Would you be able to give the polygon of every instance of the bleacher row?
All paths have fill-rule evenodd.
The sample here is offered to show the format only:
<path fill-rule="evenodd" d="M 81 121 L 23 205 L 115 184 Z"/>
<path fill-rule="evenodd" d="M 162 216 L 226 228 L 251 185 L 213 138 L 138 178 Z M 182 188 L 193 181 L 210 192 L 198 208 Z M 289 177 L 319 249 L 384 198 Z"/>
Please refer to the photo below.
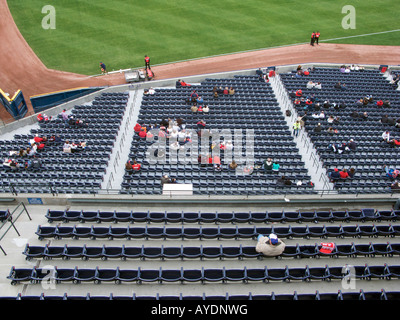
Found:
<path fill-rule="evenodd" d="M 27 244 L 23 253 L 26 257 L 26 260 L 39 259 L 49 260 L 52 259 L 80 259 L 84 260 L 93 259 L 100 259 L 104 261 L 108 259 L 114 259 L 118 258 L 123 260 L 130 259 L 198 259 L 214 259 L 235 258 L 241 259 L 248 258 L 254 258 L 261 259 L 264 257 L 262 253 L 257 252 L 253 246 L 225 246 L 221 245 L 217 247 L 207 246 L 179 246 L 175 247 L 169 246 L 154 247 L 140 246 L 135 247 L 123 245 L 121 246 L 96 246 L 98 247 L 84 245 L 80 246 L 52 246 L 48 245 L 42 246 L 32 246 Z M 308 245 L 304 245 L 286 246 L 284 252 L 278 257 L 279 259 L 291 257 L 295 258 L 348 257 L 366 256 L 370 257 L 379 256 L 389 256 L 400 255 L 400 244 L 382 243 L 370 243 L 368 244 L 336 244 L 331 253 L 320 253 L 321 245 L 316 243 L 314 246 Z"/>
<path fill-rule="evenodd" d="M 394 237 L 400 234 L 400 225 L 375 225 L 371 225 L 317 226 L 311 226 L 259 227 L 255 226 L 251 227 L 206 227 L 202 226 L 196 227 L 153 227 L 149 226 L 137 227 L 100 227 L 92 226 L 88 227 L 78 226 L 38 226 L 36 233 L 40 240 L 47 238 L 61 239 L 65 238 L 78 239 L 123 239 L 133 239 L 137 238 L 152 239 L 244 239 L 253 239 L 259 234 L 269 234 L 273 233 L 282 238 L 303 238 L 307 239 L 312 238 L 343 237 Z"/>
<path fill-rule="evenodd" d="M 280 222 L 285 223 L 296 222 L 300 223 L 305 222 L 332 222 L 336 221 L 345 222 L 356 221 L 360 222 L 371 221 L 397 221 L 400 216 L 400 210 L 376 210 L 372 207 L 359 210 L 305 210 L 291 211 L 287 210 L 277 211 L 243 211 L 221 212 L 201 211 L 195 212 L 182 210 L 181 212 L 175 211 L 121 211 L 117 210 L 111 211 L 95 210 L 97 211 L 81 210 L 58 210 L 48 209 L 45 216 L 49 223 L 58 222 L 79 222 L 83 223 L 88 222 L 126 222 L 135 223 L 140 222 L 155 223 L 159 222 L 164 223 L 267 223 Z"/>
<path fill-rule="evenodd" d="M 104 93 L 93 100 L 92 105 L 77 105 L 72 109 L 71 114 L 76 119 L 84 120 L 87 126 L 80 128 L 66 126 L 60 115 L 44 122 L 39 122 L 39 129 L 31 129 L 29 134 L 15 134 L 13 140 L 1 140 L 1 158 L 6 159 L 14 158 L 23 168 L 12 170 L 4 166 L 0 168 L 1 176 L 0 180 L 1 192 L 30 193 L 71 193 L 82 194 L 97 193 L 100 188 L 120 126 L 127 105 L 128 93 Z M 29 142 L 36 135 L 49 137 L 54 135 L 62 138 L 60 143 L 47 142 L 45 148 L 36 152 L 35 158 L 40 159 L 42 164 L 41 169 L 24 170 L 24 164 L 30 157 L 9 156 L 10 151 L 18 151 L 30 146 Z M 86 142 L 86 147 L 83 151 L 76 153 L 69 153 L 63 152 L 63 145 L 66 140 L 72 143 Z"/>
<path fill-rule="evenodd" d="M 99 267 L 90 269 L 88 268 L 57 268 L 56 266 L 52 272 L 49 268 L 32 268 L 24 269 L 12 267 L 8 277 L 12 285 L 28 282 L 35 284 L 41 283 L 43 279 L 52 279 L 57 283 L 63 283 L 67 282 L 77 284 L 85 282 L 92 282 L 98 284 L 105 282 L 114 282 L 119 285 L 124 282 L 149 283 L 155 282 L 160 284 L 164 282 L 174 282 L 187 283 L 199 282 L 203 283 L 208 282 L 218 282 L 225 283 L 231 281 L 240 281 L 244 283 L 255 282 L 284 281 L 288 282 L 293 281 L 307 281 L 318 280 L 322 281 L 341 280 L 349 276 L 350 274 L 358 280 L 364 280 L 381 279 L 390 280 L 394 278 L 400 279 L 400 265 L 396 265 L 390 266 L 386 264 L 371 266 L 366 265 L 358 266 L 351 266 L 355 270 L 351 273 L 351 267 L 339 266 L 311 267 L 307 266 L 303 268 L 299 267 L 269 268 L 250 268 L 244 267 L 243 269 L 233 268 L 218 268 L 208 269 L 203 267 L 200 269 L 168 269 L 166 270 L 161 267 L 157 269 L 122 269 L 118 267 L 114 269 L 109 268 L 105 269 Z"/>
<path fill-rule="evenodd" d="M 170 300 L 183 300 L 181 301 L 198 300 L 209 301 L 226 300 L 234 301 L 259 300 L 265 301 L 272 300 L 297 300 L 310 301 L 314 300 L 318 301 L 347 300 L 360 300 L 375 301 L 379 300 L 390 301 L 397 301 L 400 297 L 400 292 L 396 291 L 388 291 L 384 290 L 372 292 L 370 291 L 366 292 L 361 289 L 360 292 L 348 292 L 340 290 L 336 293 L 320 293 L 318 290 L 314 293 L 310 294 L 293 292 L 293 294 L 276 294 L 273 292 L 270 294 L 254 294 L 250 293 L 246 295 L 229 294 L 228 292 L 224 295 L 207 295 L 204 293 L 201 295 L 183 295 L 182 293 L 178 295 L 162 295 L 158 293 L 154 295 L 138 295 L 134 294 L 130 296 L 117 295 L 111 294 L 109 296 L 93 295 L 89 293 L 85 295 L 70 295 L 66 293 L 60 296 L 54 295 L 48 295 L 43 293 L 38 296 L 32 296 L 19 294 L 14 297 L 0 297 L 0 300 L 45 300 L 49 301 L 56 300 L 66 300 L 70 301 L 83 300 L 90 300 L 94 301 L 103 300 L 136 300 L 134 301 L 155 300 L 161 301 Z"/>
<path fill-rule="evenodd" d="M 399 138 L 398 128 L 380 122 L 381 117 L 386 114 L 396 120 L 400 115 L 398 107 L 400 102 L 400 92 L 394 88 L 378 69 L 373 70 L 353 71 L 347 74 L 339 72 L 339 68 L 317 68 L 307 76 L 295 77 L 295 71 L 279 74 L 285 89 L 289 93 L 301 89 L 303 101 L 299 104 L 294 103 L 298 97 L 292 96 L 291 100 L 298 114 L 302 117 L 307 110 L 305 129 L 321 160 L 328 173 L 332 172 L 334 168 L 343 169 L 355 168 L 356 173 L 353 179 L 340 179 L 334 182 L 335 189 L 342 193 L 392 193 L 390 186 L 392 182 L 386 175 L 383 167 L 384 163 L 394 169 L 398 166 L 399 149 L 390 147 L 387 143 L 382 141 L 382 133 L 388 129 L 391 133 L 391 138 Z M 333 144 L 348 143 L 351 138 L 357 143 L 357 151 L 335 153 L 328 147 Z M 356 102 L 370 94 L 374 101 L 361 106 Z M 306 84 L 310 81 L 316 83 L 321 81 L 322 89 L 308 89 Z M 354 111 L 360 114 L 367 112 L 367 119 L 355 118 L 351 116 Z M 389 100 L 390 106 L 379 107 L 375 104 L 379 100 Z M 346 85 L 347 90 L 338 90 L 333 87 L 338 81 Z M 312 106 L 306 106 L 305 99 L 312 96 L 316 99 Z M 327 122 L 329 116 L 338 117 L 340 122 L 331 124 Z M 325 114 L 325 118 L 314 118 L 311 114 L 319 114 L 322 109 Z M 319 122 L 322 127 L 322 132 L 313 132 Z M 333 134 L 326 131 L 330 126 L 339 131 Z M 330 107 L 323 106 L 325 101 L 329 101 Z M 319 102 L 320 108 L 314 108 Z"/>
<path fill-rule="evenodd" d="M 296 193 L 312 193 L 313 189 L 309 184 L 309 177 L 294 142 L 270 84 L 259 81 L 258 76 L 236 76 L 232 79 L 206 79 L 200 84 L 193 85 L 189 87 L 167 88 L 156 89 L 154 95 L 145 95 L 142 101 L 138 121 L 142 126 L 159 125 L 162 120 L 182 118 L 187 130 L 197 130 L 196 124 L 200 120 L 205 120 L 207 129 L 221 131 L 225 129 L 231 130 L 232 137 L 235 129 L 241 129 L 245 136 L 247 128 L 254 130 L 254 150 L 253 155 L 256 169 L 251 176 L 240 176 L 227 169 L 228 163 L 224 162 L 224 152 L 220 151 L 222 171 L 216 172 L 212 165 L 200 166 L 197 157 L 188 159 L 188 164 L 159 163 L 150 165 L 146 157 L 146 151 L 149 144 L 135 134 L 132 141 L 130 157 L 142 164 L 142 170 L 132 175 L 126 171 L 122 185 L 122 193 L 137 194 L 161 194 L 160 177 L 165 174 L 177 179 L 178 183 L 193 183 L 194 194 L 215 194 L 219 195 L 242 194 L 264 194 L 283 193 L 276 185 L 278 174 L 263 174 L 258 170 L 265 158 L 269 156 L 280 164 L 280 175 L 285 175 L 294 181 L 301 181 L 302 185 L 298 187 L 295 183 L 290 187 L 286 187 L 285 191 Z M 204 99 L 203 105 L 209 105 L 210 113 L 193 113 L 190 109 L 191 105 L 187 101 L 193 90 Z M 213 97 L 212 90 L 216 87 L 232 87 L 236 90 L 233 95 L 220 94 L 217 99 Z M 244 156 L 245 150 L 243 145 L 243 149 L 233 148 L 234 155 Z M 196 154 L 211 153 L 211 148 L 205 151 L 199 146 Z M 169 152 L 169 143 L 164 151 Z"/>
<path fill-rule="evenodd" d="M 169 222 L 165 219 L 169 211 L 70 210 L 57 210 L 47 209 L 43 217 L 50 222 L 58 222 L 57 226 L 39 226 L 35 234 L 38 240 L 55 239 L 44 245 L 33 245 L 28 242 L 22 253 L 27 261 L 55 260 L 60 262 L 40 267 L 40 262 L 33 267 L 31 261 L 27 267 L 12 266 L 7 278 L 12 285 L 27 284 L 36 292 L 35 285 L 51 280 L 63 290 L 65 284 L 86 284 L 84 291 L 88 289 L 87 285 L 115 284 L 110 295 L 98 295 L 91 292 L 84 295 L 66 293 L 50 295 L 42 293 L 36 295 L 26 292 L 15 297 L 6 296 L 1 299 L 32 300 L 69 300 L 112 299 L 191 300 L 349 300 L 392 300 L 398 298 L 398 292 L 384 288 L 382 280 L 386 283 L 400 280 L 400 244 L 394 239 L 400 235 L 400 225 L 394 224 L 399 216 L 397 210 L 378 210 L 373 207 L 359 210 L 304 210 L 259 211 L 264 215 L 263 219 L 251 221 L 251 211 L 245 220 L 236 220 L 234 211 L 226 212 L 225 220 L 218 219 L 218 211 L 212 212 L 200 211 L 184 220 L 186 211 L 177 212 Z M 338 291 L 334 293 L 318 290 L 313 293 L 297 293 L 289 294 L 277 293 L 270 289 L 264 294 L 254 292 L 254 286 L 266 283 L 296 283 L 340 282 L 349 277 L 365 282 L 376 282 L 378 286 L 367 290 L 359 281 L 356 291 L 346 292 Z M 135 285 L 151 284 L 156 286 L 168 283 L 172 285 L 223 284 L 228 286 L 240 283 L 253 287 L 248 294 L 235 293 L 226 287 L 226 295 L 206 292 L 202 294 L 183 292 L 178 294 L 166 291 L 159 293 L 153 287 L 152 294 L 138 293 L 133 286 L 132 296 L 118 294 L 119 285 L 124 283 Z M 255 250 L 255 245 L 238 244 L 233 246 L 229 241 L 242 239 L 255 240 L 259 234 L 276 233 L 280 239 L 301 239 L 301 243 L 287 244 L 283 254 L 274 258 L 264 256 Z M 319 238 L 326 242 L 332 242 L 332 238 L 337 238 L 333 251 L 329 253 L 321 251 L 322 243 L 307 242 L 313 237 Z M 327 221 L 318 219 L 318 213 L 322 213 L 322 219 L 335 217 L 336 212 L 342 214 L 328 226 L 318 224 Z M 105 223 L 135 223 L 135 226 L 101 226 Z M 67 224 L 77 221 L 97 223 L 87 227 Z M 111 244 L 111 239 L 132 239 L 132 245 L 122 242 Z M 199 246 L 183 240 L 200 239 L 206 241 Z M 298 213 L 298 218 L 292 221 L 286 220 L 290 213 Z M 244 263 L 234 266 L 232 258 Z M 245 211 L 238 212 L 238 217 L 244 218 Z M 359 242 L 364 237 L 368 237 L 368 243 Z M 199 262 L 195 265 L 183 264 L 190 261 Z M 86 243 L 88 239 L 96 241 L 94 245 Z M 158 244 L 147 240 L 162 239 Z M 59 243 L 67 239 L 71 239 L 75 242 Z M 345 263 L 333 263 L 342 258 Z M 78 260 L 86 261 L 84 265 L 79 265 Z M 206 226 L 195 226 L 204 223 L 210 224 Z M 119 212 L 123 220 L 117 220 Z M 346 237 L 358 240 L 346 241 Z M 212 260 L 218 264 L 208 265 Z M 132 219 L 137 211 L 137 220 Z M 239 226 L 233 225 L 240 222 L 244 225 Z M 96 259 L 95 265 L 88 263 Z M 313 223 L 309 225 L 300 225 L 307 222 Z M 393 241 L 383 241 L 387 237 Z M 299 263 L 289 263 L 295 260 Z M 356 220 L 359 224 L 353 225 Z"/>

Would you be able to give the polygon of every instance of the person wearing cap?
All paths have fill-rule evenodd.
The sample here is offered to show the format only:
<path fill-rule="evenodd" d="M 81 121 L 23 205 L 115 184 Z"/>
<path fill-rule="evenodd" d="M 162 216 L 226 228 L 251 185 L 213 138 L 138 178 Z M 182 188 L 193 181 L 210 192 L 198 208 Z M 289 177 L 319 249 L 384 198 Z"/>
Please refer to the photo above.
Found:
<path fill-rule="evenodd" d="M 334 168 L 334 171 L 330 173 L 331 182 L 334 181 L 338 179 L 340 179 L 340 174 L 338 169 L 336 168 Z"/>
<path fill-rule="evenodd" d="M 278 239 L 277 235 L 272 233 L 268 236 L 259 235 L 257 239 L 258 241 L 257 245 L 256 246 L 256 251 L 260 253 L 262 253 L 266 256 L 278 256 L 282 254 L 284 250 L 286 245 L 285 244 L 282 240 Z"/>

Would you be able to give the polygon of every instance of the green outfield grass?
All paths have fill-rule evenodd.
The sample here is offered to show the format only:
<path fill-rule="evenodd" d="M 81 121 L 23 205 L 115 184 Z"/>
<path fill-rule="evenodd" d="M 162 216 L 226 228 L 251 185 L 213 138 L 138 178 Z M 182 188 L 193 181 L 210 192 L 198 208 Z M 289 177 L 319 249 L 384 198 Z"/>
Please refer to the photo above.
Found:
<path fill-rule="evenodd" d="M 355 1 L 343 0 L 311 0 L 307 1 L 291 0 L 280 1 L 274 0 L 221 0 L 217 1 L 205 0 L 150 0 L 146 1 L 130 0 L 9 0 L 8 4 L 18 27 L 29 44 L 42 61 L 50 68 L 86 74 L 99 74 L 99 62 L 104 60 L 109 71 L 144 66 L 144 54 L 150 55 L 153 65 L 189 59 L 298 43 L 308 42 L 312 31 L 318 29 L 321 33 L 321 40 L 391 30 L 400 29 L 398 14 L 400 10 L 400 0 L 359 0 Z M 352 38 L 335 42 L 363 44 L 392 45 L 400 45 L 400 31 L 379 36 Z M 42 7 L 49 4 L 54 5 L 56 12 L 56 30 L 46 30 L 42 28 Z M 344 15 L 341 8 L 345 5 L 353 5 L 356 9 L 356 29 L 343 29 L 341 25 Z"/>

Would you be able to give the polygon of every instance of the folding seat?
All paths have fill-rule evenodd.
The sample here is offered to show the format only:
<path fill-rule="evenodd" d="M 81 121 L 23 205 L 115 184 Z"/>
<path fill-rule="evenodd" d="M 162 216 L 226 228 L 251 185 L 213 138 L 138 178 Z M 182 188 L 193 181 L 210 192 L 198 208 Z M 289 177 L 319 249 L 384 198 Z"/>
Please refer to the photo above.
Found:
<path fill-rule="evenodd" d="M 393 226 L 391 225 L 376 225 L 375 227 L 377 231 L 378 236 L 383 236 L 388 237 L 386 236 L 394 237 L 396 234 L 396 232 Z"/>
<path fill-rule="evenodd" d="M 330 281 L 330 277 L 329 268 L 327 265 L 324 267 L 318 267 L 320 266 L 314 267 L 310 267 L 308 271 L 309 271 L 309 279 L 312 280 L 321 280 L 326 281 L 324 280 Z"/>
<path fill-rule="evenodd" d="M 184 238 L 184 230 L 183 226 L 181 227 L 165 227 L 164 232 L 164 238 L 167 239 L 167 238 L 169 239 Z"/>
<path fill-rule="evenodd" d="M 190 223 L 199 222 L 200 220 L 200 213 L 198 212 L 183 212 L 183 222 Z"/>
<path fill-rule="evenodd" d="M 249 212 L 233 212 L 233 222 L 238 223 L 247 223 L 251 221 L 251 213 Z M 226 213 L 227 215 L 225 218 L 229 220 L 230 219 L 229 214 L 230 213 Z M 219 218 L 220 218 L 219 214 L 218 217 Z M 221 219 L 220 221 L 222 222 Z"/>
<path fill-rule="evenodd" d="M 255 225 L 254 227 L 238 227 L 237 230 L 237 237 L 235 238 L 250 239 L 255 238 L 257 234 Z"/>
<path fill-rule="evenodd" d="M 7 275 L 7 279 L 11 280 L 11 284 L 14 285 L 18 284 L 21 282 L 26 281 L 30 281 L 31 277 L 32 277 L 33 269 L 31 268 L 15 268 L 15 266 L 13 266 L 8 276 Z"/>
<path fill-rule="evenodd" d="M 379 211 L 372 208 L 365 208 L 361 210 L 361 211 L 363 215 L 362 222 L 367 221 L 375 221 L 379 220 Z"/>
<path fill-rule="evenodd" d="M 54 276 L 55 280 L 56 283 L 69 282 L 74 280 L 76 272 L 77 267 L 73 268 L 61 268 L 61 269 L 56 266 L 55 268 L 55 272 Z"/>
<path fill-rule="evenodd" d="M 313 211 L 300 211 L 299 213 L 301 217 L 301 221 L 304 222 L 318 222 L 318 218 L 315 210 Z"/>
<path fill-rule="evenodd" d="M 284 221 L 287 222 L 302 222 L 302 217 L 300 213 L 301 212 L 291 211 L 284 211 L 285 219 Z"/>
<path fill-rule="evenodd" d="M 246 282 L 247 276 L 247 272 L 246 268 L 240 269 L 225 269 L 225 266 L 223 269 L 224 273 L 224 277 L 223 282 L 232 281 L 241 281 L 244 283 Z"/>
<path fill-rule="evenodd" d="M 149 223 L 153 222 L 157 223 L 161 222 L 165 222 L 166 218 L 166 216 L 165 212 L 149 212 L 148 215 L 148 221 Z"/>
<path fill-rule="evenodd" d="M 181 212 L 166 212 L 165 218 L 165 222 L 168 223 L 176 223 L 183 222 L 183 213 Z"/>
<path fill-rule="evenodd" d="M 138 279 L 137 281 L 139 284 L 143 282 L 160 282 L 161 266 L 160 269 L 148 269 L 142 270 L 139 266 L 138 271 Z"/>
<path fill-rule="evenodd" d="M 219 238 L 220 234 L 220 229 L 219 227 L 209 228 L 205 228 L 203 227 L 198 229 L 199 231 L 198 236 L 196 236 L 196 238 L 205 239 L 215 239 Z M 185 227 L 185 233 L 186 231 L 187 227 L 186 229 Z M 195 228 L 190 228 L 193 229 Z"/>
<path fill-rule="evenodd" d="M 334 266 L 328 267 L 328 269 L 329 277 L 325 280 L 330 281 L 336 279 L 342 279 L 347 275 L 349 275 L 350 271 L 351 271 L 348 265 L 344 265 L 346 266 Z"/>
<path fill-rule="evenodd" d="M 241 244 L 240 248 L 241 254 L 240 258 L 256 258 L 260 259 L 264 256 L 262 254 L 256 251 L 254 246 L 242 246 Z"/>
<path fill-rule="evenodd" d="M 111 222 L 115 221 L 115 210 L 113 211 L 98 211 L 97 218 L 97 220 L 99 223 L 104 222 Z M 96 212 L 92 212 L 93 218 Z"/>
<path fill-rule="evenodd" d="M 140 258 L 143 256 L 143 252 L 144 246 L 140 247 L 126 247 L 124 244 L 122 247 L 122 255 L 121 259 L 125 260 L 128 258 Z"/>
<path fill-rule="evenodd" d="M 48 222 L 51 223 L 55 221 L 64 221 L 64 217 L 65 211 L 63 210 L 52 210 L 48 209 L 46 214 L 45 217 L 46 217 Z"/>
<path fill-rule="evenodd" d="M 338 257 L 342 256 L 345 257 L 355 257 L 357 253 L 357 251 L 356 247 L 354 243 L 352 243 L 348 245 L 346 244 L 337 245 L 336 248 L 335 256 Z"/>
<path fill-rule="evenodd" d="M 386 264 L 384 265 L 388 268 L 385 271 L 385 275 L 387 280 L 392 280 L 390 279 L 395 278 L 400 279 L 400 265 L 395 265 L 387 266 Z"/>
<path fill-rule="evenodd" d="M 203 274 L 202 270 L 196 269 L 184 269 L 182 273 L 182 280 L 186 282 L 198 282 L 203 281 Z"/>
<path fill-rule="evenodd" d="M 56 230 L 54 234 L 55 239 L 70 238 L 72 237 L 76 228 L 74 225 L 74 227 L 62 226 L 57 226 Z"/>
<path fill-rule="evenodd" d="M 205 247 L 201 246 L 201 259 L 206 258 L 217 258 L 222 259 L 222 254 L 223 256 L 222 249 L 223 251 L 222 246 L 221 244 L 219 247 Z"/>
<path fill-rule="evenodd" d="M 348 215 L 347 211 L 332 211 L 333 220 L 336 221 L 347 221 L 348 217 Z"/>
<path fill-rule="evenodd" d="M 147 258 L 148 259 L 157 258 L 161 258 L 163 255 L 162 248 L 160 247 L 143 247 L 142 254 L 142 258 L 143 260 Z"/>
<path fill-rule="evenodd" d="M 366 269 L 364 278 L 367 280 L 376 279 L 384 279 L 388 280 L 391 275 L 390 269 L 387 265 L 371 266 L 366 264 L 364 269 Z"/>
<path fill-rule="evenodd" d="M 28 244 L 26 244 L 25 248 L 23 252 L 23 253 L 26 257 L 25 259 L 29 261 L 30 260 L 34 258 L 43 258 L 47 249 L 47 246 L 31 246 Z"/>
<path fill-rule="evenodd" d="M 94 240 L 98 238 L 107 238 L 111 240 L 113 237 L 111 233 L 111 227 L 92 227 L 90 238 L 92 240 Z"/>
<path fill-rule="evenodd" d="M 66 250 L 66 246 L 52 246 L 46 245 L 46 247 L 43 259 L 46 260 L 56 258 L 63 258 Z"/>
<path fill-rule="evenodd" d="M 304 268 L 305 267 L 300 267 L 296 268 L 296 267 L 287 268 L 287 270 L 288 278 L 285 280 L 288 281 L 295 280 L 304 281 L 308 281 L 312 280 L 310 278 L 309 266 L 308 265 Z"/>
<path fill-rule="evenodd" d="M 281 222 L 285 221 L 285 215 L 283 211 L 281 212 L 269 212 L 269 211 L 267 212 L 268 216 L 268 222 Z"/>
<path fill-rule="evenodd" d="M 85 243 L 83 250 L 83 255 L 82 259 L 86 260 L 92 258 L 100 258 L 104 256 L 104 246 L 98 247 L 87 247 Z"/>
<path fill-rule="evenodd" d="M 215 222 L 220 223 L 233 223 L 235 220 L 235 213 L 233 212 L 216 212 L 216 217 Z"/>
<path fill-rule="evenodd" d="M 131 221 L 132 223 L 139 222 L 147 222 L 148 220 L 148 212 L 137 212 L 133 211 L 131 215 Z"/>
<path fill-rule="evenodd" d="M 109 230 L 107 236 L 109 240 L 113 240 L 115 238 L 122 239 L 120 238 L 125 238 L 128 236 L 127 229 L 126 227 L 109 227 Z"/>
<path fill-rule="evenodd" d="M 378 235 L 378 231 L 374 225 L 361 225 L 359 227 L 360 233 L 362 236 L 375 237 L 373 236 L 377 237 Z"/>
<path fill-rule="evenodd" d="M 328 210 L 330 211 L 316 211 L 316 220 L 319 222 L 333 222 L 334 218 L 333 217 L 332 211 Z"/>
<path fill-rule="evenodd" d="M 201 270 L 202 274 L 202 278 L 201 282 L 204 283 L 207 281 L 212 282 L 217 282 L 221 281 L 224 283 L 226 279 L 225 272 L 225 267 L 222 269 L 205 269 L 203 266 Z"/>
<path fill-rule="evenodd" d="M 182 233 L 183 238 L 194 239 L 199 238 L 203 235 L 202 230 L 201 228 L 187 227 L 186 228 L 182 228 L 183 234 Z M 214 229 L 212 228 L 207 228 L 210 229 Z"/>
<path fill-rule="evenodd" d="M 79 226 L 81 227 L 74 227 L 72 233 L 72 238 L 75 239 L 85 238 L 89 238 L 92 236 L 93 228 L 94 227 L 85 227 Z"/>
<path fill-rule="evenodd" d="M 102 260 L 106 260 L 110 258 L 122 258 L 124 254 L 124 248 L 122 247 L 115 247 L 103 246 L 103 254 L 101 258 Z"/>
<path fill-rule="evenodd" d="M 394 210 L 381 210 L 377 211 L 377 213 L 378 216 L 377 219 L 378 222 L 385 221 L 397 221 L 397 219 L 400 213 L 399 213 Z"/>
<path fill-rule="evenodd" d="M 115 281 L 118 275 L 118 270 L 116 269 L 101 269 L 98 267 L 97 266 L 94 279 L 94 283 L 96 284 L 100 284 L 102 282 L 106 282 Z"/>
<path fill-rule="evenodd" d="M 250 212 L 251 218 L 250 222 L 257 223 L 263 222 L 265 223 L 269 222 L 268 219 L 268 213 L 266 212 Z"/>
<path fill-rule="evenodd" d="M 117 275 L 115 279 L 115 283 L 118 284 L 119 284 L 122 282 L 134 282 L 134 281 L 138 282 L 139 278 L 139 270 L 137 269 L 125 269 L 121 270 L 118 266 L 117 268 Z"/>
<path fill-rule="evenodd" d="M 224 227 L 222 228 L 218 227 L 218 239 L 222 238 L 227 239 L 237 239 L 238 235 L 238 227 L 231 227 L 233 228 Z"/>
<path fill-rule="evenodd" d="M 163 270 L 161 267 L 160 270 L 159 283 L 166 282 L 183 282 L 183 268 L 174 270 Z"/>
<path fill-rule="evenodd" d="M 53 227 L 43 226 L 39 225 L 36 232 L 35 233 L 38 237 L 39 240 L 44 240 L 42 239 L 47 238 L 54 237 L 57 229 L 57 227 Z"/>
<path fill-rule="evenodd" d="M 183 246 L 182 249 L 182 259 L 185 258 L 200 258 L 202 255 L 202 251 L 201 247 L 189 247 Z"/>
<path fill-rule="evenodd" d="M 359 221 L 363 222 L 364 216 L 363 212 L 360 210 L 348 210 L 347 213 L 347 217 L 346 221 Z"/>
<path fill-rule="evenodd" d="M 266 269 L 267 275 L 267 281 L 287 281 L 289 278 L 289 270 L 288 266 L 285 266 L 285 268 L 276 268 Z"/>
<path fill-rule="evenodd" d="M 147 235 L 146 228 L 144 227 L 128 227 L 127 230 L 127 239 L 136 238 L 145 238 Z"/>

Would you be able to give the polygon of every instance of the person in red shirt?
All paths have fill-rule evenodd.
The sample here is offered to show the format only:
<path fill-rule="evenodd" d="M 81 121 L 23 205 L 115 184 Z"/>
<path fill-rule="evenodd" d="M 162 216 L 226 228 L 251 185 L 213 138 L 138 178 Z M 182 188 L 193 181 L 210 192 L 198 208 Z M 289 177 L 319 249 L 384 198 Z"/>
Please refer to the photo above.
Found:
<path fill-rule="evenodd" d="M 349 177 L 347 170 L 348 169 L 344 169 L 338 174 L 340 174 L 340 178 L 345 179 Z"/>
<path fill-rule="evenodd" d="M 141 125 L 138 123 L 137 123 L 134 128 L 134 130 L 137 134 L 141 129 L 142 128 Z"/>
<path fill-rule="evenodd" d="M 318 30 L 315 34 L 315 41 L 318 46 L 319 42 L 320 33 Z"/>
<path fill-rule="evenodd" d="M 142 138 L 146 138 L 147 135 L 145 131 L 143 130 L 142 129 L 139 133 L 139 137 Z"/>
<path fill-rule="evenodd" d="M 300 89 L 296 91 L 296 96 L 301 97 L 302 95 L 302 90 Z"/>
<path fill-rule="evenodd" d="M 310 44 L 312 46 L 314 46 L 315 38 L 315 32 L 312 32 Z"/>
<path fill-rule="evenodd" d="M 383 106 L 383 101 L 382 100 L 378 100 L 376 104 L 378 104 L 376 105 L 380 107 Z"/>
<path fill-rule="evenodd" d="M 145 67 L 150 69 L 150 59 L 146 54 L 145 57 Z"/>
<path fill-rule="evenodd" d="M 132 169 L 136 171 L 139 171 L 141 168 L 141 164 L 138 164 L 135 160 L 133 166 L 132 164 Z"/>

